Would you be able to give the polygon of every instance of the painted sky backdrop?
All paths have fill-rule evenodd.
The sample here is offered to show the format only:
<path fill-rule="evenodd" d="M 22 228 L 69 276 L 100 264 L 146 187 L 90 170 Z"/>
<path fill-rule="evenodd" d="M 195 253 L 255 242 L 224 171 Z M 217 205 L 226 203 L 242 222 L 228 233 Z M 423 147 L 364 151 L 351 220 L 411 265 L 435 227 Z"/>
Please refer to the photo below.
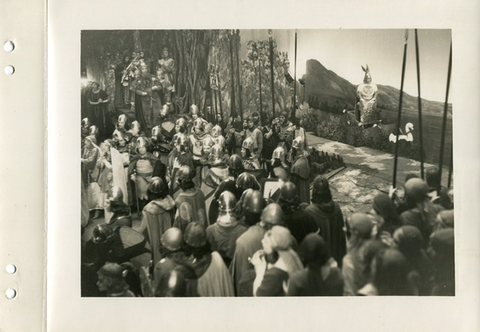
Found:
<path fill-rule="evenodd" d="M 316 59 L 328 69 L 356 85 L 362 83 L 364 74 L 360 66 L 368 63 L 374 83 L 400 88 L 405 35 L 405 29 L 372 29 L 346 30 L 342 29 L 334 30 L 310 30 L 298 29 L 297 34 L 297 80 L 306 72 L 306 60 L 311 59 Z M 443 29 L 422 29 L 418 31 L 420 58 L 421 92 L 422 98 L 443 102 L 445 98 L 451 37 L 451 30 Z M 418 96 L 415 48 L 415 29 L 409 29 L 407 56 L 404 91 L 413 96 Z M 277 41 L 279 50 L 288 52 L 290 63 L 290 70 L 293 76 L 294 70 L 294 30 L 273 30 L 273 35 Z M 268 30 L 242 30 L 242 57 L 246 55 L 245 43 L 250 40 L 268 40 Z M 455 88 L 451 85 L 450 92 Z"/>

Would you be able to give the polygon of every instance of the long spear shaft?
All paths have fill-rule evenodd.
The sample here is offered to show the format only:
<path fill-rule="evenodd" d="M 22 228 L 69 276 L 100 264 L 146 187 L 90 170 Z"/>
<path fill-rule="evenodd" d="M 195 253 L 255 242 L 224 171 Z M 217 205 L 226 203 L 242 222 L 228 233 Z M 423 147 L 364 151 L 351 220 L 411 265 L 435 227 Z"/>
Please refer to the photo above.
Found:
<path fill-rule="evenodd" d="M 239 30 L 237 30 L 237 35 L 238 41 L 238 43 L 236 38 L 235 40 L 236 58 L 237 60 L 237 78 L 239 89 L 239 104 L 240 110 L 239 110 L 241 118 L 242 124 L 243 122 L 243 114 L 242 95 L 242 88 L 240 72 L 239 50 L 238 44 L 239 44 L 240 37 L 239 34 Z"/>
<path fill-rule="evenodd" d="M 295 32 L 295 45 L 294 64 L 294 88 L 293 105 L 291 119 L 294 120 L 295 120 L 296 114 L 295 116 L 296 108 L 296 94 L 297 78 L 296 74 L 297 66 L 297 32 Z"/>
<path fill-rule="evenodd" d="M 394 168 L 393 173 L 393 188 L 396 188 L 397 168 L 398 160 L 399 140 L 400 128 L 401 116 L 403 96 L 403 91 L 405 72 L 406 64 L 406 60 L 408 40 L 408 30 L 406 30 L 405 33 L 404 54 L 403 57 L 402 69 L 401 86 L 399 100 L 399 105 L 397 123 L 397 130 L 395 148 Z"/>
<path fill-rule="evenodd" d="M 234 37 L 232 36 L 229 31 L 229 38 L 230 54 L 231 74 L 231 116 L 235 118 L 237 116 L 236 112 L 235 101 L 235 91 L 234 70 L 233 49 L 232 38 Z M 241 119 L 242 121 L 243 123 L 243 119 Z"/>
<path fill-rule="evenodd" d="M 274 67 L 273 60 L 274 62 L 273 49 L 273 37 L 269 37 L 270 58 L 270 62 L 271 80 L 272 100 L 272 110 L 274 119 L 276 117 L 275 108 L 275 97 L 274 78 Z"/>
<path fill-rule="evenodd" d="M 420 152 L 421 174 L 421 178 L 424 179 L 424 170 L 423 147 L 423 136 L 422 113 L 422 105 L 421 96 L 420 73 L 420 66 L 419 55 L 418 36 L 417 29 L 415 29 L 415 38 L 416 52 L 417 74 L 418 96 L 418 100 L 419 122 L 419 126 L 420 148 Z"/>
<path fill-rule="evenodd" d="M 447 84 L 445 101 L 442 128 L 442 132 L 440 152 L 439 163 L 439 179 L 440 177 L 438 192 L 440 192 L 441 186 L 442 173 L 444 153 L 444 148 L 446 132 L 446 127 L 448 108 L 448 100 L 450 84 L 451 75 L 452 61 L 452 43 L 450 46 L 449 64 L 448 69 Z"/>

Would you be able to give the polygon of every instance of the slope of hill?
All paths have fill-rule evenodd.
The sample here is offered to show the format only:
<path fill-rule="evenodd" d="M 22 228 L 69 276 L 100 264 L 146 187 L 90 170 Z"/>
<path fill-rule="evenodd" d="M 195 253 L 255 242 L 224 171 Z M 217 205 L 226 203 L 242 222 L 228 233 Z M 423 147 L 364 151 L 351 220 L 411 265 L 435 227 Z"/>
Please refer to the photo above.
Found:
<path fill-rule="evenodd" d="M 356 86 L 325 67 L 318 61 L 312 59 L 307 61 L 307 71 L 304 77 L 305 81 L 305 97 L 306 101 L 315 100 L 319 105 L 326 102 L 330 105 L 338 106 L 338 108 L 342 108 L 346 107 L 353 108 L 355 102 Z M 398 109 L 398 103 L 400 90 L 390 86 L 377 84 L 379 92 L 377 98 L 377 107 L 384 110 L 395 111 Z M 431 115 L 443 115 L 444 103 L 422 99 L 422 111 Z M 403 99 L 402 111 L 409 113 L 418 111 L 418 104 L 417 97 L 414 97 L 404 92 Z M 449 115 L 452 115 L 452 105 L 449 103 Z"/>

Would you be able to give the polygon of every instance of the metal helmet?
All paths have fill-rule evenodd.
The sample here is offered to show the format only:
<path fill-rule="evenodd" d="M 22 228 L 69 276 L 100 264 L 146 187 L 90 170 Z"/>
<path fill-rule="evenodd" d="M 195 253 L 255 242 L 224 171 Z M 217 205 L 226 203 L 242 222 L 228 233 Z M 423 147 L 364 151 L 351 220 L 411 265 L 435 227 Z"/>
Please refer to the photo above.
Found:
<path fill-rule="evenodd" d="M 166 248 L 171 251 L 175 251 L 181 248 L 183 241 L 183 237 L 182 232 L 179 228 L 173 227 L 171 227 L 165 231 L 160 240 L 162 245 Z"/>
<path fill-rule="evenodd" d="M 209 136 L 208 136 L 203 139 L 203 151 L 207 154 L 209 154 L 211 151 L 211 149 L 215 143 L 214 143 L 213 139 Z"/>
<path fill-rule="evenodd" d="M 219 211 L 222 212 L 231 212 L 235 207 L 237 203 L 237 200 L 234 194 L 229 191 L 224 191 L 219 197 L 218 201 L 219 207 Z"/>
<path fill-rule="evenodd" d="M 96 136 L 98 134 L 99 130 L 97 126 L 93 125 L 91 127 L 90 125 L 89 131 L 89 135 L 92 136 Z"/>
<path fill-rule="evenodd" d="M 152 193 L 158 194 L 166 192 L 168 187 L 167 188 L 167 183 L 162 178 L 158 177 L 152 177 L 150 181 L 149 180 L 148 191 L 150 191 Z"/>
<path fill-rule="evenodd" d="M 211 134 L 213 126 L 211 123 L 206 123 L 204 129 L 205 127 L 205 133 L 210 134 Z"/>
<path fill-rule="evenodd" d="M 90 120 L 86 117 L 87 118 L 83 118 L 81 122 L 81 126 L 84 128 L 89 128 L 90 126 Z"/>
<path fill-rule="evenodd" d="M 300 150 L 303 148 L 304 141 L 302 137 L 298 136 L 293 140 L 292 144 L 292 148 Z"/>
<path fill-rule="evenodd" d="M 187 143 L 187 139 L 186 135 L 182 133 L 179 133 L 174 136 L 174 138 L 175 146 L 179 147 L 180 146 L 185 146 Z"/>
<path fill-rule="evenodd" d="M 145 148 L 148 146 L 148 142 L 146 138 L 142 137 L 138 137 L 135 143 L 136 143 L 136 148 L 138 149 L 142 147 L 146 147 Z"/>
<path fill-rule="evenodd" d="M 213 127 L 211 132 L 213 137 L 215 138 L 221 135 L 222 133 L 222 129 L 218 124 Z"/>
<path fill-rule="evenodd" d="M 119 141 L 124 139 L 124 133 L 120 130 L 116 129 L 113 133 L 112 136 L 114 140 Z"/>
<path fill-rule="evenodd" d="M 123 193 L 120 187 L 116 186 L 114 186 L 108 190 L 106 199 L 107 199 L 108 202 L 115 202 L 119 203 L 119 202 L 123 201 Z"/>
<path fill-rule="evenodd" d="M 222 146 L 216 144 L 212 146 L 211 152 L 211 156 L 216 159 L 221 159 L 223 157 L 224 153 Z"/>
<path fill-rule="evenodd" d="M 260 185 L 258 181 L 254 175 L 248 172 L 242 172 L 238 177 L 236 183 L 237 188 L 241 189 L 242 191 L 246 189 L 251 188 L 255 190 L 259 190 L 260 189 Z"/>
<path fill-rule="evenodd" d="M 118 118 L 117 123 L 123 123 L 125 125 L 127 123 L 128 119 L 126 115 L 125 114 L 121 114 Z"/>
<path fill-rule="evenodd" d="M 107 224 L 97 224 L 93 230 L 93 234 L 92 239 L 93 243 L 98 244 L 102 244 L 108 241 L 113 235 L 113 230 L 111 226 Z"/>
<path fill-rule="evenodd" d="M 199 130 L 204 131 L 205 127 L 204 122 L 201 118 L 197 118 L 193 123 L 193 127 Z"/>
<path fill-rule="evenodd" d="M 286 202 L 291 202 L 289 203 L 295 202 L 298 196 L 298 192 L 295 184 L 294 183 L 289 181 L 289 182 L 284 183 L 280 190 L 280 200 L 282 200 Z"/>
<path fill-rule="evenodd" d="M 269 203 L 263 210 L 261 217 L 261 221 L 263 225 L 267 225 L 267 224 L 271 226 L 276 225 L 283 225 L 284 223 L 284 214 L 282 209 L 279 204 L 275 203 Z"/>
<path fill-rule="evenodd" d="M 161 131 L 160 126 L 156 126 L 152 128 L 152 139 L 158 139 L 161 134 Z"/>
<path fill-rule="evenodd" d="M 176 120 L 175 127 L 176 131 L 179 132 L 184 133 L 186 130 L 186 122 L 185 118 L 181 117 Z"/>
<path fill-rule="evenodd" d="M 177 180 L 180 182 L 192 181 L 194 177 L 194 172 L 188 165 L 184 165 L 180 167 L 177 172 Z"/>
<path fill-rule="evenodd" d="M 252 189 L 251 194 L 245 196 L 243 204 L 244 211 L 247 212 L 251 213 L 260 214 L 265 207 L 266 206 L 266 202 L 261 192 L 257 190 L 253 190 Z"/>
<path fill-rule="evenodd" d="M 160 110 L 159 114 L 161 118 L 163 118 L 167 116 L 169 111 L 169 107 L 168 103 L 166 104 L 164 104 L 162 108 Z"/>
<path fill-rule="evenodd" d="M 232 170 L 239 170 L 243 168 L 243 163 L 242 159 L 239 155 L 235 154 L 233 154 L 233 155 L 229 157 L 228 164 L 229 169 Z"/>
<path fill-rule="evenodd" d="M 138 121 L 134 121 L 133 123 L 132 121 L 131 127 L 134 131 L 135 130 L 139 132 L 141 131 L 141 127 L 139 122 Z"/>
<path fill-rule="evenodd" d="M 279 159 L 280 161 L 284 161 L 285 159 L 285 150 L 284 148 L 279 146 L 273 151 L 272 155 L 272 159 Z"/>
<path fill-rule="evenodd" d="M 252 151 L 254 146 L 254 142 L 252 138 L 251 137 L 248 137 L 243 141 L 242 145 L 242 149 L 250 149 L 248 150 Z"/>
<path fill-rule="evenodd" d="M 200 116 L 200 112 L 198 106 L 194 104 L 193 103 L 190 107 L 190 113 L 192 116 L 195 115 Z"/>

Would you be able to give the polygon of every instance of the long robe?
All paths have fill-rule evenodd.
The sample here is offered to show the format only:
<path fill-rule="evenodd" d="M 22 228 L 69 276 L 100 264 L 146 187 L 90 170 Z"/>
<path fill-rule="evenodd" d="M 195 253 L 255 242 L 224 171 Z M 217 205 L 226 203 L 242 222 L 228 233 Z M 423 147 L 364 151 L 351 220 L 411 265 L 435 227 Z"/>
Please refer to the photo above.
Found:
<path fill-rule="evenodd" d="M 205 198 L 202 191 L 195 188 L 193 188 L 188 190 L 180 192 L 176 198 L 175 201 L 177 209 L 175 217 L 174 226 L 181 229 L 183 233 L 190 222 L 198 222 L 206 228 L 208 226 L 206 213 Z"/>
<path fill-rule="evenodd" d="M 231 276 L 222 258 L 218 252 L 212 252 L 211 257 L 211 261 L 209 266 L 203 275 L 200 276 L 198 280 L 198 292 L 201 297 L 227 297 L 234 296 L 234 290 Z"/>
<path fill-rule="evenodd" d="M 295 160 L 291 168 L 291 176 L 290 180 L 295 184 L 298 191 L 299 196 L 302 203 L 310 203 L 310 185 L 309 180 L 310 172 L 310 168 L 308 160 L 305 156 L 301 156 Z"/>
<path fill-rule="evenodd" d="M 320 234 L 325 241 L 326 245 L 330 250 L 331 255 L 340 266 L 341 266 L 343 258 L 346 253 L 346 238 L 343 230 L 344 224 L 343 214 L 338 204 L 333 200 L 328 203 L 317 204 L 313 203 L 308 206 L 306 210 L 314 219 L 317 225 L 320 229 Z"/>
<path fill-rule="evenodd" d="M 174 214 L 175 202 L 169 195 L 164 198 L 151 201 L 145 206 L 142 212 L 142 219 L 139 231 L 143 233 L 150 243 L 151 247 L 154 266 L 161 258 L 161 254 L 160 250 L 161 246 L 160 238 L 164 234 L 166 230 L 172 227 Z"/>
<path fill-rule="evenodd" d="M 150 74 L 144 74 L 135 80 L 132 85 L 135 92 L 135 113 L 137 121 L 139 121 L 141 128 L 148 132 L 154 125 L 162 107 L 162 103 L 158 95 L 156 90 L 152 90 L 153 87 L 161 88 L 161 84 L 156 77 Z M 142 94 L 146 93 L 146 95 Z"/>
<path fill-rule="evenodd" d="M 221 221 L 226 218 L 223 216 L 214 224 L 209 226 L 206 230 L 207 241 L 209 242 L 213 251 L 217 251 L 222 257 L 227 265 L 228 266 L 233 258 L 235 250 L 236 241 L 247 229 L 244 225 L 240 224 L 236 221 L 234 216 L 230 216 L 228 223 Z"/>
<path fill-rule="evenodd" d="M 257 224 L 252 226 L 237 239 L 234 256 L 230 266 L 230 271 L 232 275 L 237 295 L 241 295 L 240 288 L 240 281 L 242 280 L 242 276 L 248 271 L 253 271 L 253 266 L 249 263 L 248 258 L 253 256 L 254 253 L 262 248 L 261 242 L 266 231 L 266 230 Z M 252 281 L 252 288 L 253 286 L 253 279 Z M 253 290 L 249 291 L 253 293 Z"/>

